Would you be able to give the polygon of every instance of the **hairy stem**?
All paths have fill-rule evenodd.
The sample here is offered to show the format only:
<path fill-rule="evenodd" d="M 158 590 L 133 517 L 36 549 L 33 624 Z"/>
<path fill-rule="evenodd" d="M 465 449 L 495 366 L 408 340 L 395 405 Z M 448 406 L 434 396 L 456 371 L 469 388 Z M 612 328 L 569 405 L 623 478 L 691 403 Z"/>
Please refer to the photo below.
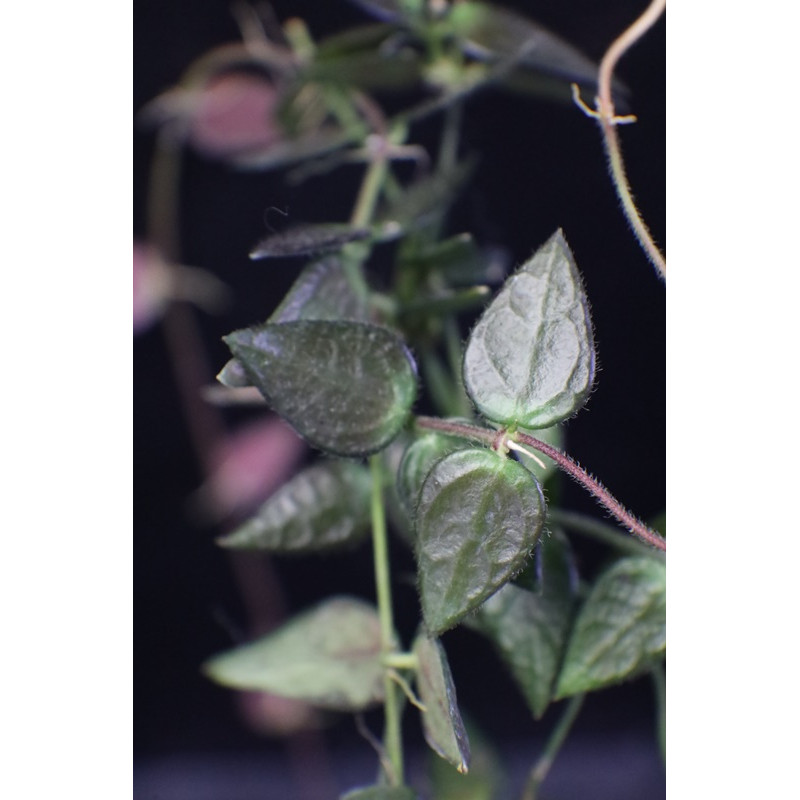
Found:
<path fill-rule="evenodd" d="M 569 700 L 564 712 L 546 744 L 544 751 L 532 769 L 524 792 L 521 800 L 535 800 L 539 788 L 544 781 L 582 706 L 585 694 L 577 694 Z"/>
<path fill-rule="evenodd" d="M 652 0 L 645 12 L 612 43 L 601 62 L 598 77 L 597 118 L 600 125 L 612 180 L 628 221 L 638 241 L 661 277 L 665 279 L 666 271 L 665 258 L 656 244 L 635 203 L 624 165 L 617 129 L 618 120 L 615 113 L 611 87 L 614 68 L 621 57 L 660 18 L 666 7 L 666 0 Z"/>
<path fill-rule="evenodd" d="M 587 490 L 608 511 L 625 527 L 644 542 L 665 552 L 667 543 L 660 535 L 635 517 L 600 483 L 571 458 L 553 446 L 521 432 L 510 434 L 503 430 L 495 431 L 471 425 L 427 417 L 417 417 L 417 424 L 421 427 L 438 431 L 450 435 L 482 442 L 494 448 L 507 439 L 524 444 L 548 456 L 563 470 Z"/>
<path fill-rule="evenodd" d="M 383 497 L 383 485 L 382 464 L 380 455 L 374 455 L 369 458 L 372 480 L 372 496 L 371 505 L 374 564 L 378 609 L 381 631 L 381 647 L 384 657 L 388 657 L 395 649 L 395 643 L 386 521 Z M 399 688 L 387 668 L 384 675 L 385 700 L 384 705 L 385 726 L 383 743 L 392 772 L 386 776 L 391 785 L 403 785 L 403 757 L 401 736 Z"/>
<path fill-rule="evenodd" d="M 580 513 L 548 508 L 547 516 L 548 520 L 560 525 L 634 556 L 650 555 L 662 559 L 661 553 L 625 535 L 615 528 L 606 523 Z"/>

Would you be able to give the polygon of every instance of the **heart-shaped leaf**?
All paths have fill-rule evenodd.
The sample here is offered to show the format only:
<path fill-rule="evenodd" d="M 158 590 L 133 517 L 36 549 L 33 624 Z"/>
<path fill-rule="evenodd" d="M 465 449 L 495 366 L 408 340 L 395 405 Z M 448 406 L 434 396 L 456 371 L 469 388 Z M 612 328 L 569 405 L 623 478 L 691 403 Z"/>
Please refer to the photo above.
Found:
<path fill-rule="evenodd" d="M 622 558 L 599 577 L 578 615 L 569 642 L 557 688 L 556 699 L 606 686 L 632 676 L 665 651 L 666 604 L 666 568 L 664 562 L 646 557 Z"/>
<path fill-rule="evenodd" d="M 233 532 L 218 541 L 223 546 L 235 549 L 249 549 L 288 553 L 325 550 L 358 542 L 369 531 L 371 482 L 369 471 L 361 465 L 352 462 L 336 461 L 317 464 L 301 472 L 275 492 L 261 507 L 256 515 Z"/>
<path fill-rule="evenodd" d="M 423 731 L 428 744 L 437 754 L 457 768 L 460 773 L 467 773 L 469 766 L 470 754 L 469 743 L 457 703 L 455 688 L 446 655 L 439 641 L 421 633 L 415 640 L 413 650 L 418 660 L 416 683 L 420 699 L 425 708 L 422 714 Z"/>
<path fill-rule="evenodd" d="M 276 631 L 256 641 L 214 657 L 204 664 L 203 672 L 215 682 L 235 689 L 270 692 L 281 696 L 298 699 L 323 708 L 347 711 L 359 711 L 381 701 L 384 695 L 383 683 L 384 669 L 381 662 L 381 635 L 379 618 L 374 607 L 354 598 L 336 597 L 297 617 Z"/>
<path fill-rule="evenodd" d="M 585 403 L 592 385 L 595 361 L 592 330 L 587 301 L 571 251 L 560 229 L 511 277 L 480 319 L 469 337 L 463 365 L 465 388 L 480 412 L 494 422 L 537 429 L 551 426 L 569 417 Z"/>
<path fill-rule="evenodd" d="M 567 640 L 577 588 L 574 565 L 568 542 L 562 534 L 557 532 L 542 540 L 538 553 L 538 584 L 536 592 L 508 583 L 481 606 L 471 625 L 488 636 L 511 671 L 536 719 L 541 718 L 552 698 Z"/>
<path fill-rule="evenodd" d="M 224 339 L 234 355 L 244 366 L 251 383 L 259 389 L 271 407 L 294 426 L 311 444 L 336 455 L 361 456 L 380 450 L 396 436 L 404 425 L 416 395 L 416 371 L 412 357 L 402 341 L 393 332 L 380 327 L 356 322 L 301 320 L 234 331 Z"/>
<path fill-rule="evenodd" d="M 433 466 L 422 486 L 416 511 L 417 553 L 420 596 L 426 625 L 431 635 L 437 635 L 456 624 L 508 581 L 523 567 L 539 536 L 544 518 L 545 505 L 540 486 L 533 475 L 517 462 L 506 458 L 491 450 L 468 448 L 447 455 Z"/>
<path fill-rule="evenodd" d="M 323 224 L 310 224 L 298 225 L 282 232 L 274 234 L 262 240 L 250 253 L 250 259 L 260 259 L 286 257 L 311 256 L 340 250 L 346 244 L 368 238 L 371 232 L 367 229 L 358 229 L 346 224 L 327 223 Z"/>

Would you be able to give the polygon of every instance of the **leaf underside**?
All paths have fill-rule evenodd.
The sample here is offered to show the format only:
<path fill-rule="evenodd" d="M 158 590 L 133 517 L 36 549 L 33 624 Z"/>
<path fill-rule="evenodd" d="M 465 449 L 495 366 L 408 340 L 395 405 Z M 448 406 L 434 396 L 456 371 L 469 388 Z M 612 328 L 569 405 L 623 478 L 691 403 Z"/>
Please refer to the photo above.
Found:
<path fill-rule="evenodd" d="M 345 711 L 359 711 L 381 701 L 384 697 L 380 623 L 375 607 L 354 598 L 336 597 L 295 618 L 276 631 L 251 643 L 219 655 L 206 662 L 203 668 L 205 674 L 218 683 L 236 689 L 267 692 L 304 701 L 323 708 Z"/>
<path fill-rule="evenodd" d="M 469 337 L 463 364 L 465 388 L 478 409 L 488 419 L 498 423 L 536 429 L 548 427 L 566 419 L 583 406 L 591 389 L 594 376 L 595 358 L 592 329 L 587 302 L 576 265 L 562 233 L 558 231 L 511 277 L 481 317 Z"/>
<path fill-rule="evenodd" d="M 421 633 L 414 642 L 413 650 L 418 660 L 416 683 L 420 699 L 425 707 L 422 717 L 423 730 L 427 743 L 437 754 L 457 768 L 460 773 L 468 772 L 470 757 L 469 743 L 457 703 L 455 688 L 446 655 L 440 642 Z"/>

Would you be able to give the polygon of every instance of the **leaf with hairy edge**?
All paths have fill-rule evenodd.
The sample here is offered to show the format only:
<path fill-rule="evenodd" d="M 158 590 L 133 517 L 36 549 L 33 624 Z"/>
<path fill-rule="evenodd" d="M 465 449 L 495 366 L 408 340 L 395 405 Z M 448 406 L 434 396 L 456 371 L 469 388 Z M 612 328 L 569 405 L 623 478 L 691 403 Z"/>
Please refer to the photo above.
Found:
<path fill-rule="evenodd" d="M 253 260 L 270 258 L 312 256 L 339 250 L 348 243 L 365 239 L 371 235 L 368 229 L 354 228 L 348 224 L 326 223 L 297 225 L 285 231 L 271 235 L 261 241 L 249 254 Z"/>
<path fill-rule="evenodd" d="M 213 657 L 203 665 L 203 672 L 215 682 L 234 689 L 269 692 L 280 696 L 302 700 L 323 708 L 346 711 L 360 711 L 382 701 L 384 696 L 380 622 L 375 608 L 359 599 L 336 596 L 295 618 L 279 629 L 251 643 Z"/>
<path fill-rule="evenodd" d="M 418 660 L 416 683 L 420 699 L 425 708 L 421 715 L 425 738 L 431 749 L 463 773 L 468 772 L 470 757 L 469 743 L 457 703 L 455 688 L 445 652 L 439 641 L 420 633 L 414 642 L 413 651 Z"/>
<path fill-rule="evenodd" d="M 359 456 L 377 452 L 394 439 L 404 425 L 416 396 L 416 369 L 409 351 L 395 333 L 380 327 L 356 322 L 299 320 L 244 329 L 223 337 L 233 354 L 244 366 L 250 380 L 261 392 L 271 407 L 294 426 L 296 430 L 314 446 L 337 455 Z"/>
<path fill-rule="evenodd" d="M 318 464 L 302 471 L 276 491 L 261 507 L 255 516 L 218 542 L 223 546 L 234 549 L 264 550 L 281 553 L 314 552 L 357 543 L 369 531 L 371 484 L 369 470 L 359 464 L 343 461 L 332 461 Z"/>
<path fill-rule="evenodd" d="M 492 642 L 522 691 L 535 718 L 540 719 L 551 701 L 567 641 L 577 589 L 576 574 L 569 545 L 563 534 L 556 532 L 542 540 L 537 556 L 538 585 L 535 592 L 509 583 L 484 603 L 469 625 L 485 634 Z"/>
<path fill-rule="evenodd" d="M 570 639 L 557 688 L 556 699 L 606 686 L 633 676 L 665 652 L 666 602 L 666 568 L 664 563 L 647 557 L 632 557 L 619 560 L 598 579 L 578 614 Z"/>
<path fill-rule="evenodd" d="M 451 436 L 446 436 L 433 432 L 423 434 L 412 442 L 407 448 L 397 471 L 397 488 L 399 497 L 409 515 L 413 517 L 422 485 L 434 463 L 450 453 L 468 446 L 467 441 Z"/>
<path fill-rule="evenodd" d="M 329 256 L 307 265 L 300 274 L 281 303 L 269 318 L 268 322 L 277 323 L 299 320 L 336 320 L 369 321 L 369 312 L 367 306 L 354 292 L 346 276 L 340 260 L 335 256 Z M 230 388 L 250 387 L 251 384 L 244 367 L 237 359 L 231 358 L 217 376 L 217 381 Z"/>
<path fill-rule="evenodd" d="M 393 786 L 375 785 L 373 786 L 357 788 L 349 791 L 345 794 L 340 796 L 340 800 L 417 800 L 418 795 L 412 788 L 404 786 Z"/>
<path fill-rule="evenodd" d="M 592 386 L 595 362 L 593 336 L 587 301 L 571 251 L 559 229 L 511 278 L 483 314 L 469 337 L 463 364 L 465 388 L 480 412 L 493 422 L 536 429 L 548 427 L 566 419 L 583 406 Z"/>
<path fill-rule="evenodd" d="M 521 570 L 539 537 L 545 513 L 545 504 L 541 489 L 534 476 L 517 462 L 506 458 L 491 450 L 468 448 L 451 453 L 436 463 L 423 483 L 416 512 L 417 552 L 420 596 L 426 626 L 431 635 L 437 635 L 454 626 Z"/>

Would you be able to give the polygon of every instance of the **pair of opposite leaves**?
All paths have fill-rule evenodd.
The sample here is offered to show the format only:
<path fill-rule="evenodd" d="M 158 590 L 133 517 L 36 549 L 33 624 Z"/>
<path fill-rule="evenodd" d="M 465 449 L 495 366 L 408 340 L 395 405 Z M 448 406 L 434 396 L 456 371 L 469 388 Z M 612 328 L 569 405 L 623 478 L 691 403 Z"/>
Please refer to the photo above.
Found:
<path fill-rule="evenodd" d="M 231 333 L 225 340 L 251 383 L 257 387 L 274 410 L 290 422 L 310 443 L 336 456 L 363 456 L 386 447 L 404 427 L 417 393 L 416 368 L 409 350 L 393 331 L 361 321 L 308 318 L 318 314 L 312 294 L 305 302 L 284 305 L 277 321 Z M 551 427 L 581 408 L 592 386 L 595 359 L 591 323 L 579 273 L 560 229 L 514 274 L 484 312 L 469 337 L 463 363 L 464 386 L 479 412 L 495 424 L 532 429 Z M 415 511 L 422 606 L 428 630 L 435 635 L 455 625 L 522 568 L 541 531 L 545 508 L 540 486 L 534 476 L 520 464 L 490 450 L 471 448 L 457 451 L 435 463 L 421 486 Z"/>

